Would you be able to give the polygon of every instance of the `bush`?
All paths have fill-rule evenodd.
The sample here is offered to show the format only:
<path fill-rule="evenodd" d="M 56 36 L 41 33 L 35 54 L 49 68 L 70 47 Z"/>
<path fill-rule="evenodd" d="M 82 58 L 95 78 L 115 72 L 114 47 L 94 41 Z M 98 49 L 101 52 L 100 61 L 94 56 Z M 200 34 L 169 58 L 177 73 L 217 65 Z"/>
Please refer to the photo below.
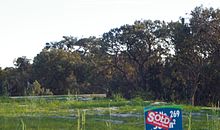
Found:
<path fill-rule="evenodd" d="M 113 94 L 113 100 L 115 100 L 117 102 L 121 101 L 125 101 L 126 100 L 121 94 L 117 93 L 115 94 Z"/>
<path fill-rule="evenodd" d="M 6 86 L 8 86 L 8 82 L 6 81 L 4 81 L 1 86 L 1 83 L 0 86 L 0 92 L 1 96 L 6 96 L 7 97 L 9 95 L 8 91 L 8 87 Z"/>
<path fill-rule="evenodd" d="M 53 95 L 53 93 L 49 90 L 51 89 L 47 89 L 43 88 L 42 87 L 38 81 L 36 80 L 35 80 L 29 92 L 29 95 L 33 96 L 46 95 Z"/>

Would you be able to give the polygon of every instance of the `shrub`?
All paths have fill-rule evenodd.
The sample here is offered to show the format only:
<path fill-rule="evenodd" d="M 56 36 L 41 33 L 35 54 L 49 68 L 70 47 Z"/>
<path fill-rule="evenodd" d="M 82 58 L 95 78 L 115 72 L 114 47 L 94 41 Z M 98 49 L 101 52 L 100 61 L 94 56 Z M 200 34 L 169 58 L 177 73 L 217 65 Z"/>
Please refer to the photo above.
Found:
<path fill-rule="evenodd" d="M 49 90 L 51 89 L 47 89 L 43 88 L 37 80 L 35 80 L 31 87 L 30 91 L 29 91 L 28 95 L 34 96 L 45 95 L 53 95 L 53 93 Z"/>

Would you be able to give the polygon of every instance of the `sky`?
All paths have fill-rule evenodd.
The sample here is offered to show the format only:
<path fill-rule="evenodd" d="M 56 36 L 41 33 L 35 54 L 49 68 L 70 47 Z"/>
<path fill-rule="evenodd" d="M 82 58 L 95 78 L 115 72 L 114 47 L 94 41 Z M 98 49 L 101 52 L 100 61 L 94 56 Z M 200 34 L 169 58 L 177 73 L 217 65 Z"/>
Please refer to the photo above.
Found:
<path fill-rule="evenodd" d="M 177 21 L 181 15 L 183 17 L 196 7 L 202 4 L 205 7 L 209 7 L 220 8 L 220 0 L 0 0 L 0 67 L 4 68 L 7 67 L 13 67 L 13 63 L 14 59 L 24 56 L 30 59 L 32 59 L 41 52 L 46 42 L 58 41 L 62 39 L 62 36 L 72 36 L 80 38 L 91 36 L 100 36 L 105 32 L 107 32 L 111 29 L 126 24 L 131 24 L 136 20 L 154 20 Z"/>

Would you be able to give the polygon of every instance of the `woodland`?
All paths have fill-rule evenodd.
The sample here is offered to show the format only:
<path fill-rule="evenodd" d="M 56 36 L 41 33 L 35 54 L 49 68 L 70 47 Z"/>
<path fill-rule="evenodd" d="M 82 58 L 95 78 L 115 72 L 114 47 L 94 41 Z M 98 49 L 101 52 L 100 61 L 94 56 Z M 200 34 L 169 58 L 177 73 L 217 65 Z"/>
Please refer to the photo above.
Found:
<path fill-rule="evenodd" d="M 110 97 L 118 95 L 128 99 L 139 97 L 145 100 L 156 100 L 179 103 L 184 103 L 194 105 L 205 105 L 216 104 L 220 99 L 220 9 L 208 8 L 200 6 L 191 11 L 187 18 L 182 17 L 177 21 L 166 22 L 159 20 L 154 21 L 150 20 L 142 20 L 136 21 L 131 25 L 126 24 L 119 27 L 113 28 L 99 37 L 92 36 L 85 38 L 79 38 L 72 36 L 63 36 L 60 41 L 46 43 L 42 50 L 32 61 L 25 56 L 16 58 L 14 62 L 14 67 L 0 68 L 0 95 L 5 96 L 62 95 L 74 94 L 105 93 Z"/>

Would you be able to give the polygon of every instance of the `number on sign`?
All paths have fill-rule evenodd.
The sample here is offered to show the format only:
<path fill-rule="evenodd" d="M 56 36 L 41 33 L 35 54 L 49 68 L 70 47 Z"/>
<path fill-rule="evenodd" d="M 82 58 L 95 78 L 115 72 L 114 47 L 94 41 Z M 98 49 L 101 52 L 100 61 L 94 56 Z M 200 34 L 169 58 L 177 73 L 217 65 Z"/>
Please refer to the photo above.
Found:
<path fill-rule="evenodd" d="M 171 113 L 170 117 L 172 118 L 175 117 L 173 118 L 178 117 L 179 117 L 180 113 L 180 111 L 178 110 L 176 111 L 170 111 L 170 115 Z"/>

